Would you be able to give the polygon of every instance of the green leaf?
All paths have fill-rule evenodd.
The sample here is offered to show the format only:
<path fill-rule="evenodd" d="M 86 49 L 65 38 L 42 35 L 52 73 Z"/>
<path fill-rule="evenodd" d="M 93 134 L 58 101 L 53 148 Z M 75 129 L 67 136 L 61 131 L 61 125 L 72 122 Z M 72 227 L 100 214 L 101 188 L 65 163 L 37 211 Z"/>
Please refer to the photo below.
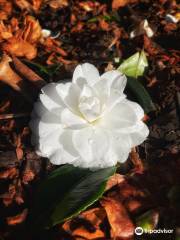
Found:
<path fill-rule="evenodd" d="M 35 221 L 35 225 L 46 227 L 51 227 L 57 224 L 62 222 L 67 219 L 76 215 L 85 209 L 92 204 L 101 197 L 105 189 L 106 183 L 109 177 L 115 173 L 116 167 L 111 167 L 94 171 L 87 169 L 83 169 L 69 165 L 65 165 L 52 172 L 50 175 L 39 187 L 38 191 L 36 195 L 35 204 L 33 212 L 31 216 L 32 221 Z"/>
<path fill-rule="evenodd" d="M 140 51 L 142 52 L 138 52 L 127 59 L 119 66 L 118 70 L 123 73 L 127 76 L 127 86 L 131 91 L 137 99 L 137 100 L 143 108 L 146 113 L 150 112 L 155 110 L 155 106 L 153 103 L 151 98 L 149 94 L 142 84 L 136 79 L 138 76 L 142 76 L 144 73 L 145 69 L 148 65 L 147 59 L 145 54 L 144 51 Z"/>
<path fill-rule="evenodd" d="M 143 75 L 146 67 L 148 67 L 148 62 L 145 54 L 144 51 L 141 51 L 136 53 L 127 59 L 119 66 L 118 70 L 125 74 L 126 76 L 136 78 Z"/>
<path fill-rule="evenodd" d="M 158 212 L 154 210 L 151 210 L 138 217 L 137 221 L 136 219 L 136 224 L 138 227 L 142 227 L 143 229 L 149 231 L 147 230 L 152 230 L 156 228 L 158 224 L 159 218 L 159 214 Z"/>
<path fill-rule="evenodd" d="M 148 113 L 155 110 L 156 109 L 154 103 L 152 101 L 151 97 L 147 91 L 144 87 L 138 80 L 134 78 L 129 78 L 128 76 L 127 81 L 127 86 L 132 92 L 135 96 L 142 107 L 144 109 L 145 113 Z"/>

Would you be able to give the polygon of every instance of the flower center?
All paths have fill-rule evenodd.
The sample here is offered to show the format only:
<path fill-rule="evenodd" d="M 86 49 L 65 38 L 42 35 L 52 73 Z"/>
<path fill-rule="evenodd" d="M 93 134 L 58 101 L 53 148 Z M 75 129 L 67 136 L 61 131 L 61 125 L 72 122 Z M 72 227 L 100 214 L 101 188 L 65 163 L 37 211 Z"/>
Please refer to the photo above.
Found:
<path fill-rule="evenodd" d="M 96 120 L 99 116 L 101 112 L 101 107 L 99 99 L 96 97 L 92 96 L 88 97 L 84 96 L 80 98 L 79 105 L 79 109 L 83 116 L 88 122 L 92 122 Z"/>

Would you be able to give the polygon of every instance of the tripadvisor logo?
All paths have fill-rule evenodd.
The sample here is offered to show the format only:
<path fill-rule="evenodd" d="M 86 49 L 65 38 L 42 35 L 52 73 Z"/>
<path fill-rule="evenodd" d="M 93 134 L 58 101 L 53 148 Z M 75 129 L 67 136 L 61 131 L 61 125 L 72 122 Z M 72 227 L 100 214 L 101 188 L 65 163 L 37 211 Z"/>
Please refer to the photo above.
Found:
<path fill-rule="evenodd" d="M 143 228 L 139 227 L 136 227 L 135 230 L 135 234 L 138 235 L 142 235 L 143 233 Z"/>
<path fill-rule="evenodd" d="M 172 229 L 164 229 L 166 228 L 162 229 L 156 229 L 150 230 L 144 229 L 141 227 L 136 227 L 135 230 L 135 234 L 138 235 L 142 235 L 143 233 L 154 234 L 161 234 L 161 233 L 165 234 L 169 234 L 173 233 L 174 230 Z"/>

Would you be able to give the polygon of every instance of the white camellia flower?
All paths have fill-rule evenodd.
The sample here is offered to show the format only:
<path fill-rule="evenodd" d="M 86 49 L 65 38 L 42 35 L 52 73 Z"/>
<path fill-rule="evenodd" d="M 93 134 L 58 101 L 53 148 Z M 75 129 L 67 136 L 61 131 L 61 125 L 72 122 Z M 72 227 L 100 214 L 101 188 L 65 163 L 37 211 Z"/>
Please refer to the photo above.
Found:
<path fill-rule="evenodd" d="M 118 162 L 122 163 L 127 160 L 131 148 L 142 143 L 149 134 L 149 130 L 142 120 L 144 112 L 140 105 L 127 99 L 123 93 L 127 80 L 125 76 L 116 70 L 109 71 L 100 76 L 98 71 L 92 64 L 87 63 L 77 66 L 74 72 L 72 82 L 64 83 L 51 83 L 42 88 L 42 92 L 40 95 L 39 100 L 35 105 L 30 124 L 32 131 L 32 142 L 36 147 L 37 153 L 42 156 L 50 159 L 51 163 L 58 165 L 67 163 L 86 168 L 103 168 L 115 165 Z"/>

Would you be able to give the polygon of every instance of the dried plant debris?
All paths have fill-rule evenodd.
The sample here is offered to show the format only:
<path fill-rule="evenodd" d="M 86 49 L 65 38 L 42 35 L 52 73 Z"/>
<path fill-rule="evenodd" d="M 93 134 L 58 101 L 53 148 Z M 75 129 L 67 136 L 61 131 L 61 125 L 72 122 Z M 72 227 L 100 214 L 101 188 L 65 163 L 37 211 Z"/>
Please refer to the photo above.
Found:
<path fill-rule="evenodd" d="M 180 142 L 179 121 L 179 108 L 178 77 L 180 72 L 179 23 L 180 16 L 177 0 L 124 0 L 98 1 L 40 0 L 0 0 L 0 143 L 0 240 L 23 239 L 33 240 L 38 239 L 66 240 L 89 239 L 116 239 L 127 240 L 136 239 L 134 235 L 134 229 L 138 226 L 152 230 L 156 228 L 174 230 L 173 234 L 162 235 L 163 239 L 171 240 L 179 237 L 180 216 L 179 197 L 180 162 L 178 156 Z M 39 157 L 35 152 L 31 144 L 31 133 L 29 127 L 29 123 L 32 106 L 38 95 L 42 86 L 50 82 L 65 81 L 71 78 L 75 68 L 79 63 L 88 62 L 93 63 L 102 72 L 109 70 L 116 69 L 123 61 L 141 50 L 145 52 L 149 67 L 145 71 L 144 75 L 136 79 L 148 92 L 155 106 L 154 111 L 148 112 L 144 118 L 151 131 L 147 141 L 132 151 L 127 162 L 118 167 L 117 173 L 108 180 L 106 190 L 102 198 L 77 216 L 62 223 L 50 229 L 32 229 L 29 220 L 37 187 L 56 167 L 52 166 L 48 159 Z M 133 93 L 127 89 L 128 97 L 133 98 Z M 141 239 L 147 239 L 143 235 Z M 155 240 L 157 235 L 153 235 Z"/>

